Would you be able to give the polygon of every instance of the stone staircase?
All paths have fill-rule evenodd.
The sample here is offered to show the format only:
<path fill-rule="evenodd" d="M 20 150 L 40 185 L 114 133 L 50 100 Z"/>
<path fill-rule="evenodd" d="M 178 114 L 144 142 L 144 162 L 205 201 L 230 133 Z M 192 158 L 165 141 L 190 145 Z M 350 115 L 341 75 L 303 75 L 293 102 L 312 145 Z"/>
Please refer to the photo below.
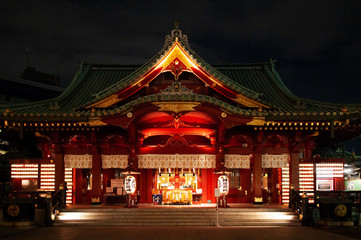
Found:
<path fill-rule="evenodd" d="M 62 210 L 55 221 L 54 226 L 87 226 L 91 225 L 96 226 L 162 226 L 166 225 L 171 226 L 185 226 L 189 225 L 196 226 L 216 226 L 217 213 L 215 208 L 124 208 L 93 208 L 75 208 Z M 296 216 L 290 209 L 274 208 L 268 208 L 256 207 L 254 208 L 220 208 L 218 211 L 218 221 L 220 226 L 291 226 L 302 225 Z"/>

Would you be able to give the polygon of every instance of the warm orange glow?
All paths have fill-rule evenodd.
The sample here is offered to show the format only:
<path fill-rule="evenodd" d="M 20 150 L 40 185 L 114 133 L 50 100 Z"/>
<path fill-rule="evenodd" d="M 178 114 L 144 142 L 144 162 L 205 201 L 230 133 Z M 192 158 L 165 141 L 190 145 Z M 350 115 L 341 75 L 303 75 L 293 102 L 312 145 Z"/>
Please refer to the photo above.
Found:
<path fill-rule="evenodd" d="M 316 166 L 316 177 L 319 178 L 324 178 L 343 177 L 344 175 L 344 167 L 343 163 L 333 163 L 327 162 L 325 163 L 317 163 Z"/>
<path fill-rule="evenodd" d="M 311 163 L 300 163 L 299 166 L 299 188 L 300 192 L 314 191 L 314 165 Z M 312 193 L 307 193 L 309 197 L 315 195 Z M 309 199 L 309 202 L 312 203 L 315 201 L 313 199 Z"/>
<path fill-rule="evenodd" d="M 174 134 L 183 135 L 193 135 L 208 136 L 214 134 L 216 130 L 204 128 L 186 128 L 180 127 L 178 128 L 155 128 L 145 129 L 139 130 L 139 132 L 149 137 L 149 136 L 168 135 L 176 135 Z"/>
<path fill-rule="evenodd" d="M 38 164 L 12 164 L 11 167 L 11 178 L 32 179 L 38 179 Z"/>
<path fill-rule="evenodd" d="M 42 190 L 49 191 L 54 191 L 55 189 L 55 164 L 41 164 L 40 167 L 40 187 Z"/>
<path fill-rule="evenodd" d="M 282 191 L 282 204 L 287 204 L 289 203 L 289 199 L 290 181 L 289 166 L 287 163 L 287 167 L 283 167 L 281 173 L 282 171 L 282 181 L 281 185 Z"/>
<path fill-rule="evenodd" d="M 68 191 L 67 189 L 66 194 L 66 204 L 72 204 L 73 202 L 73 176 L 73 172 L 72 168 L 65 168 L 65 181 L 67 184 Z"/>
<path fill-rule="evenodd" d="M 180 45 L 180 44 L 176 41 L 168 52 L 160 61 L 157 66 L 158 69 L 160 67 L 165 68 L 170 64 L 177 58 L 184 64 L 189 68 L 193 67 L 194 68 L 199 69 L 194 60 L 192 60 Z"/>

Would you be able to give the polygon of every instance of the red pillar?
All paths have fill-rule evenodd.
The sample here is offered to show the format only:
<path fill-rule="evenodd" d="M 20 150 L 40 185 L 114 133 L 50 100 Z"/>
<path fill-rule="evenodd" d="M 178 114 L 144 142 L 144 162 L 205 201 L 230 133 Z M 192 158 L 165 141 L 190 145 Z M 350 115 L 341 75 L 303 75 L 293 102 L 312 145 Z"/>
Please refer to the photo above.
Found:
<path fill-rule="evenodd" d="M 214 190 L 216 187 L 216 177 L 218 177 L 218 175 L 215 175 L 213 169 L 208 169 L 207 178 L 207 186 L 208 194 L 207 192 L 208 198 L 209 201 L 210 199 L 212 203 L 215 203 L 216 201 L 215 197 Z"/>
<path fill-rule="evenodd" d="M 55 174 L 55 190 L 58 190 L 60 185 L 64 185 L 65 170 L 64 165 L 64 155 L 63 148 L 59 146 L 55 146 L 54 153 Z"/>
<path fill-rule="evenodd" d="M 251 192 L 253 186 L 251 186 L 251 170 L 249 169 L 240 169 L 240 185 L 242 188 L 241 192 L 245 195 L 241 197 L 241 203 L 248 203 L 253 202 L 252 198 L 253 198 L 252 194 L 252 190 Z"/>
<path fill-rule="evenodd" d="M 147 177 L 146 194 L 146 201 L 147 203 L 151 203 L 153 202 L 152 195 L 153 186 L 154 186 L 153 180 L 155 181 L 153 173 L 153 169 L 147 169 Z"/>
<path fill-rule="evenodd" d="M 140 201 L 141 203 L 145 203 L 146 201 L 147 196 L 146 191 L 147 169 L 141 169 L 140 172 L 141 173 L 139 177 L 139 182 L 137 182 L 137 187 L 139 190 L 141 196 Z"/>
<path fill-rule="evenodd" d="M 208 180 L 207 173 L 208 173 L 207 169 L 201 169 L 202 173 L 202 203 L 207 203 L 208 197 Z"/>
<path fill-rule="evenodd" d="M 101 202 L 101 178 L 102 162 L 101 155 L 98 150 L 99 149 L 93 149 L 92 158 L 92 194 L 91 203 L 94 204 L 100 204 Z"/>
<path fill-rule="evenodd" d="M 254 193 L 253 199 L 253 203 L 256 204 L 262 204 L 263 201 L 262 196 L 262 154 L 260 153 L 254 153 L 253 156 L 253 195 Z"/>
<path fill-rule="evenodd" d="M 138 184 L 138 188 L 140 192 L 141 197 L 140 200 L 141 203 L 152 203 L 152 198 L 153 180 L 152 169 L 141 169 L 140 171 L 141 173 L 139 178 L 140 180 Z"/>
<path fill-rule="evenodd" d="M 309 139 L 305 141 L 305 149 L 304 158 L 309 159 L 311 159 L 313 157 L 312 154 L 313 150 L 316 146 L 314 141 L 312 140 L 314 139 Z"/>
<path fill-rule="evenodd" d="M 293 187 L 294 190 L 299 191 L 299 154 L 297 153 L 291 153 L 290 156 L 290 180 L 291 186 L 289 187 Z"/>

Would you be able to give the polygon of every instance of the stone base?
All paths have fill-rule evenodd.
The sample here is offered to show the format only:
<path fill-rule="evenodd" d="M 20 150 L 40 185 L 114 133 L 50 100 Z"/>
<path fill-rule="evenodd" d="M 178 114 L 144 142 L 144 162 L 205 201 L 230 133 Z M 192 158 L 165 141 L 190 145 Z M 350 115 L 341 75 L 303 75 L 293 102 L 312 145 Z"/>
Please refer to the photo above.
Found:
<path fill-rule="evenodd" d="M 317 222 L 319 223 L 318 224 L 322 226 L 334 227 L 338 227 L 338 226 L 342 227 L 347 226 L 351 227 L 354 226 L 354 222 L 352 221 L 335 221 L 325 220 L 321 220 Z"/>
<path fill-rule="evenodd" d="M 9 222 L 11 221 L 2 221 L 1 223 L 0 221 L 0 226 L 3 227 L 30 227 L 34 226 L 34 222 L 32 221 L 15 222 L 13 221 Z"/>

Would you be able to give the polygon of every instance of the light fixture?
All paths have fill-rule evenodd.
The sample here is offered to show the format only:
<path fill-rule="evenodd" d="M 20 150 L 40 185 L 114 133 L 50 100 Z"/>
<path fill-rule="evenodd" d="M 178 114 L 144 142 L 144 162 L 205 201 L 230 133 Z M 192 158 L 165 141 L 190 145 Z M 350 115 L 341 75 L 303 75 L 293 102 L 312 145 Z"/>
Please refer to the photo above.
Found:
<path fill-rule="evenodd" d="M 133 159 L 131 159 L 128 165 L 125 169 L 121 170 L 120 172 L 126 175 L 139 174 L 140 174 L 139 170 L 133 167 Z"/>
<path fill-rule="evenodd" d="M 225 160 L 222 160 L 221 164 L 218 166 L 214 172 L 214 174 L 226 174 L 233 173 L 225 166 L 224 161 Z"/>

